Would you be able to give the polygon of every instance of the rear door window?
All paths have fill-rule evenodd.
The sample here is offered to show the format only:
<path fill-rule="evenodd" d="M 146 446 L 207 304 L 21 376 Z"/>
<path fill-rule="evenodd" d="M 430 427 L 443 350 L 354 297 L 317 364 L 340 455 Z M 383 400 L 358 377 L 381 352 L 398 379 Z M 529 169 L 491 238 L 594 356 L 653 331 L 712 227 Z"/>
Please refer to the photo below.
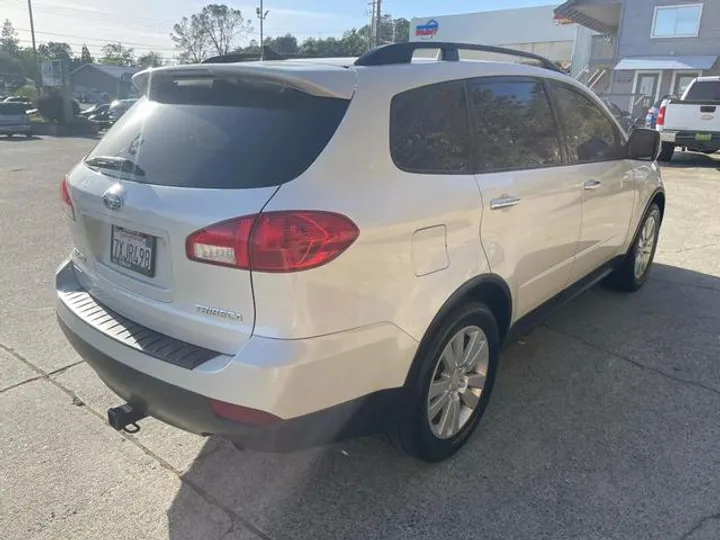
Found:
<path fill-rule="evenodd" d="M 593 100 L 583 95 L 577 90 L 560 83 L 553 83 L 553 93 L 559 110 L 571 161 L 575 163 L 584 163 L 620 159 L 622 155 L 622 138 L 618 129 L 615 124 L 609 117 Z"/>
<path fill-rule="evenodd" d="M 562 163 L 560 137 L 547 94 L 541 81 L 534 79 L 511 79 L 499 77 L 477 78 L 469 82 L 471 119 L 479 172 L 555 166 Z"/>
<path fill-rule="evenodd" d="M 26 112 L 29 107 L 27 104 L 21 103 L 14 103 L 0 103 L 0 115 L 5 116 L 21 116 L 26 115 Z"/>
<path fill-rule="evenodd" d="M 683 100 L 720 102 L 720 81 L 700 81 L 702 82 L 697 82 L 690 87 Z"/>
<path fill-rule="evenodd" d="M 431 174 L 470 173 L 470 146 L 465 87 L 461 80 L 416 88 L 397 95 L 392 99 L 390 125 L 390 142 L 392 158 L 398 168 L 410 172 Z"/>
<path fill-rule="evenodd" d="M 348 107 L 348 100 L 312 96 L 285 86 L 211 77 L 184 79 L 170 77 L 153 83 L 147 96 L 141 99 L 126 112 L 86 159 L 109 157 L 129 160 L 135 169 L 145 171 L 139 180 L 151 184 L 195 188 L 254 188 L 281 185 L 301 175 L 317 159 L 336 131 Z"/>

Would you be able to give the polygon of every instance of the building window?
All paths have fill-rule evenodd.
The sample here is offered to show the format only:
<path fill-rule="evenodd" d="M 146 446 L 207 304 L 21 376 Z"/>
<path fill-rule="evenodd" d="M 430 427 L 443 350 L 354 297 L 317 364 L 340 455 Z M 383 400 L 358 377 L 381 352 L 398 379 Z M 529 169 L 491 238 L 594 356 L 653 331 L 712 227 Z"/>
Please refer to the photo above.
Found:
<path fill-rule="evenodd" d="M 673 95 L 679 97 L 683 95 L 685 91 L 693 80 L 698 77 L 702 75 L 702 72 L 684 72 L 676 71 L 673 76 L 672 93 Z"/>
<path fill-rule="evenodd" d="M 696 37 L 699 33 L 699 29 L 703 6 L 702 4 L 689 4 L 687 5 L 663 6 L 655 8 L 651 38 L 659 38 Z"/>

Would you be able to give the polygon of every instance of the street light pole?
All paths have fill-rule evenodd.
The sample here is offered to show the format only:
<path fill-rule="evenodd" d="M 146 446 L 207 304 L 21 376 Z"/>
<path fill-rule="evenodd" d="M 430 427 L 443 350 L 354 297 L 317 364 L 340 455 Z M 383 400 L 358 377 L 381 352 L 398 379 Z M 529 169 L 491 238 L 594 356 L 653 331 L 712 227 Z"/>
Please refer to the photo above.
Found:
<path fill-rule="evenodd" d="M 256 8 L 256 12 L 257 16 L 260 21 L 260 59 L 264 61 L 264 20 L 268 17 L 269 10 L 264 10 L 263 0 L 260 0 L 260 5 Z"/>

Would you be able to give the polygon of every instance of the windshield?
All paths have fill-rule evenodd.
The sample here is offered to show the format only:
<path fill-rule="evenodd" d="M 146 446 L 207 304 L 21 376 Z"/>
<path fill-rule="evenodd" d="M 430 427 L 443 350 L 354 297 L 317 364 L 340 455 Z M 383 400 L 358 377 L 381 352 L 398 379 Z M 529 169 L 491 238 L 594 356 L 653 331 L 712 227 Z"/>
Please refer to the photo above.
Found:
<path fill-rule="evenodd" d="M 124 157 L 146 172 L 145 181 L 152 184 L 199 188 L 242 188 L 276 186 L 289 181 L 301 174 L 315 161 L 334 133 L 349 106 L 346 100 L 315 97 L 289 88 L 272 85 L 252 86 L 241 82 L 210 77 L 190 79 L 168 79 L 156 82 L 150 89 L 150 96 L 139 101 L 123 116 L 88 157 Z"/>
<path fill-rule="evenodd" d="M 684 100 L 699 101 L 720 101 L 720 81 L 700 81 L 694 83 L 688 90 L 687 94 L 685 95 Z"/>

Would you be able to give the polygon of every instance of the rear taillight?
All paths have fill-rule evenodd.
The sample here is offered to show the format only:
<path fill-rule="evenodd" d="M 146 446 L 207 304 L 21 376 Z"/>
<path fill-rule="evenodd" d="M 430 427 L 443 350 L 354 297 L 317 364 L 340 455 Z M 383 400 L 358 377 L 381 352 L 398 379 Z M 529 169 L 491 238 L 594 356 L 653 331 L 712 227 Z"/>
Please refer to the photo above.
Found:
<path fill-rule="evenodd" d="M 215 414 L 219 417 L 254 426 L 260 426 L 272 424 L 280 421 L 280 418 L 270 413 L 233 404 L 209 398 L 209 402 Z"/>
<path fill-rule="evenodd" d="M 264 272 L 292 272 L 310 269 L 326 264 L 340 255 L 358 238 L 359 231 L 355 224 L 347 217 L 331 212 L 295 210 L 270 212 L 236 218 L 209 226 L 190 235 L 186 242 L 186 252 L 189 259 L 205 263 Z"/>
<path fill-rule="evenodd" d="M 664 120 L 666 112 L 666 108 L 667 106 L 668 105 L 664 104 L 660 107 L 656 121 L 656 126 L 663 126 L 664 124 Z"/>
<path fill-rule="evenodd" d="M 74 221 L 75 219 L 75 213 L 73 204 L 70 196 L 66 177 L 64 177 L 61 182 L 60 191 L 60 197 L 63 209 L 66 215 Z"/>

